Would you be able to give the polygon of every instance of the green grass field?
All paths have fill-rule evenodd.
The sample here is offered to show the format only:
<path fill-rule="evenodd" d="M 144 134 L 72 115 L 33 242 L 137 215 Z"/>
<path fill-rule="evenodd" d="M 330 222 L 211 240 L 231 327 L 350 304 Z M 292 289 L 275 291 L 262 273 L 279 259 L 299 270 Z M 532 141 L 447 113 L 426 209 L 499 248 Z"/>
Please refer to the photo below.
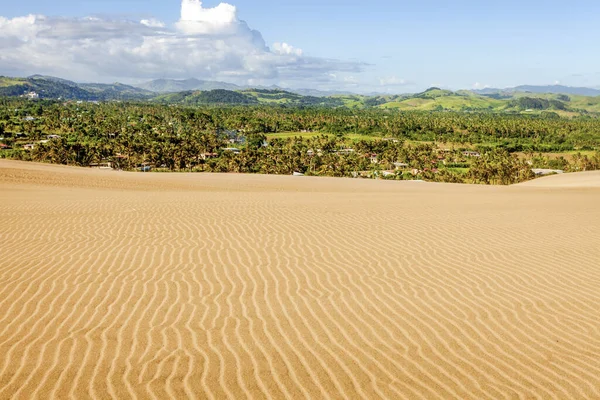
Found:
<path fill-rule="evenodd" d="M 440 108 L 447 110 L 453 110 L 457 111 L 465 109 L 495 110 L 499 110 L 506 106 L 506 102 L 499 100 L 473 95 L 468 96 L 464 95 L 443 95 L 445 96 L 426 98 L 410 98 L 405 100 L 388 102 L 379 106 L 380 108 L 387 109 L 412 110 L 430 111 Z"/>

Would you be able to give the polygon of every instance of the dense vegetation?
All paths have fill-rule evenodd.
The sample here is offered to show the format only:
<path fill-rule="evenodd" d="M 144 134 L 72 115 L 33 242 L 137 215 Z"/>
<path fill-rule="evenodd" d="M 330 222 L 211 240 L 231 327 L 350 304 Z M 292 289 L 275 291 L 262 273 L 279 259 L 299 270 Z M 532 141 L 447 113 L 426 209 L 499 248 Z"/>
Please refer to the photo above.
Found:
<path fill-rule="evenodd" d="M 164 95 L 157 97 L 155 100 L 162 103 L 176 103 L 188 105 L 205 105 L 209 104 L 226 105 L 241 105 L 258 104 L 258 100 L 251 96 L 241 93 L 233 91 L 221 89 L 214 89 L 216 90 L 194 92 L 190 91 L 181 92 Z"/>
<path fill-rule="evenodd" d="M 550 109 L 559 110 L 567 110 L 567 106 L 564 102 L 559 100 L 545 99 L 526 97 L 522 97 L 511 101 L 509 104 L 510 107 L 516 107 L 523 110 L 529 109 L 536 110 L 546 110 Z M 563 95 L 557 95 L 563 99 L 564 99 Z"/>
<path fill-rule="evenodd" d="M 0 98 L 0 142 L 5 147 L 0 152 L 1 157 L 85 166 L 107 162 L 116 168 L 132 170 L 150 165 L 157 169 L 171 170 L 289 174 L 296 172 L 314 175 L 384 177 L 392 179 L 422 179 L 439 181 L 507 184 L 533 178 L 531 167 L 559 168 L 570 171 L 600 168 L 600 120 L 592 118 L 546 118 L 535 116 L 486 113 L 422 112 L 402 112 L 376 109 L 354 110 L 343 108 L 264 106 L 181 107 L 148 103 L 70 103 Z M 571 157 L 550 157 L 538 153 L 580 151 L 584 153 Z M 291 136 L 285 132 L 298 132 Z"/>

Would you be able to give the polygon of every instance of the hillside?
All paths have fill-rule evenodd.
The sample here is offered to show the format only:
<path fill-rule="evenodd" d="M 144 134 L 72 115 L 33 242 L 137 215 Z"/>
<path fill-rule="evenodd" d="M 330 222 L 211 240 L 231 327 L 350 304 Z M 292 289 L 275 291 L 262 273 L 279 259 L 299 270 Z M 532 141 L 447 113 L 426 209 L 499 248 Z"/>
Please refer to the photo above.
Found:
<path fill-rule="evenodd" d="M 119 83 L 108 84 L 87 83 L 83 84 L 78 84 L 79 87 L 87 91 L 104 99 L 120 99 L 125 100 L 130 99 L 147 98 L 155 96 L 155 93 L 132 86 Z"/>
<path fill-rule="evenodd" d="M 165 94 L 158 96 L 153 100 L 157 102 L 169 104 L 196 105 L 217 104 L 240 105 L 258 104 L 258 100 L 254 97 L 239 92 L 221 89 L 215 89 L 217 90 L 203 91 L 189 91 Z"/>
<path fill-rule="evenodd" d="M 118 83 L 112 84 L 80 84 L 59 78 L 39 75 L 34 75 L 27 78 L 18 78 L 0 77 L 0 96 L 21 96 L 31 92 L 35 92 L 43 99 L 57 99 L 59 98 L 71 100 L 97 101 L 116 100 L 138 100 L 147 99 L 155 95 L 154 93 L 130 86 Z"/>
<path fill-rule="evenodd" d="M 498 100 L 464 91 L 458 92 L 443 90 L 434 87 L 423 92 L 412 95 L 397 97 L 388 101 L 380 97 L 383 101 L 377 107 L 389 109 L 412 110 L 431 111 L 435 110 L 472 111 L 476 110 L 497 111 L 502 110 L 507 108 L 507 102 Z"/>
<path fill-rule="evenodd" d="M 563 91 L 595 93 L 595 89 L 555 86 L 549 87 L 521 86 L 522 89 L 549 90 L 554 92 L 539 93 L 528 91 L 520 91 L 516 88 L 503 90 L 495 89 L 451 91 L 433 87 L 419 93 L 410 94 L 384 95 L 335 94 L 324 96 L 325 92 L 313 91 L 314 95 L 304 95 L 295 91 L 278 88 L 244 88 L 223 82 L 203 81 L 195 79 L 179 80 L 158 80 L 135 86 L 118 83 L 107 84 L 93 83 L 79 83 L 55 77 L 36 75 L 26 78 L 0 77 L 0 96 L 22 96 L 30 92 L 35 92 L 43 99 L 60 99 L 91 101 L 131 100 L 147 100 L 165 104 L 178 104 L 191 106 L 212 104 L 245 105 L 260 104 L 278 106 L 303 106 L 361 108 L 377 108 L 393 110 L 484 112 L 539 114 L 548 113 L 566 117 L 595 114 L 600 114 L 600 96 L 585 96 L 577 94 L 553 93 Z"/>
<path fill-rule="evenodd" d="M 190 79 L 181 80 L 167 79 L 159 79 L 143 83 L 135 86 L 141 89 L 157 93 L 167 93 L 187 91 L 203 91 L 220 89 L 231 90 L 237 90 L 242 88 L 238 86 L 230 83 L 214 81 L 205 81 L 192 78 Z"/>
<path fill-rule="evenodd" d="M 474 93 L 482 95 L 499 94 L 509 95 L 520 92 L 524 92 L 542 94 L 561 94 L 585 96 L 600 96 L 600 90 L 591 88 L 581 87 L 573 87 L 561 85 L 548 85 L 544 86 L 528 85 L 523 85 L 515 87 L 503 89 L 493 88 L 489 88 L 477 90 L 473 90 Z"/>
<path fill-rule="evenodd" d="M 302 95 L 288 91 L 277 89 L 249 89 L 242 92 L 245 94 L 254 97 L 259 103 L 264 104 L 292 105 L 301 106 L 329 106 L 333 107 L 344 106 L 344 102 L 340 99 L 332 97 L 323 97 Z"/>

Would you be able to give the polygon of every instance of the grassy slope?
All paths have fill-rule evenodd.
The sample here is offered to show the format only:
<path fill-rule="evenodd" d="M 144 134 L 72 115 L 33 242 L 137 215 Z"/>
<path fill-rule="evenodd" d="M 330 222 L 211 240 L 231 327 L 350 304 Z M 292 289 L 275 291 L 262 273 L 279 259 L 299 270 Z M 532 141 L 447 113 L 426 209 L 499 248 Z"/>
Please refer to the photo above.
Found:
<path fill-rule="evenodd" d="M 25 79 L 17 78 L 12 78 L 8 77 L 0 76 L 0 87 L 6 87 L 23 85 L 27 83 Z"/>
<path fill-rule="evenodd" d="M 489 98 L 483 96 L 454 94 L 434 95 L 430 96 L 416 97 L 403 100 L 390 102 L 379 106 L 381 108 L 386 108 L 406 110 L 419 110 L 426 111 L 433 110 L 440 107 L 444 109 L 460 111 L 467 108 L 485 110 L 499 110 L 506 106 L 506 101 Z"/>

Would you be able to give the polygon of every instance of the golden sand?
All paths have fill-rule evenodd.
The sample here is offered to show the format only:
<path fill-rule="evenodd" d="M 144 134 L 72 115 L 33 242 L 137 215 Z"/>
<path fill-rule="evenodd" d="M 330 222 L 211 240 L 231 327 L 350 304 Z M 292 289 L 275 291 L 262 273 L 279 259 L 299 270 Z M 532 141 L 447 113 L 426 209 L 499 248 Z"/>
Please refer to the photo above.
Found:
<path fill-rule="evenodd" d="M 189 174 L 136 174 L 0 161 L 0 399 L 97 398 L 197 398 L 496 399 L 511 398 L 600 399 L 600 193 L 598 173 L 552 176 L 525 186 L 499 187 L 298 177 Z"/>

